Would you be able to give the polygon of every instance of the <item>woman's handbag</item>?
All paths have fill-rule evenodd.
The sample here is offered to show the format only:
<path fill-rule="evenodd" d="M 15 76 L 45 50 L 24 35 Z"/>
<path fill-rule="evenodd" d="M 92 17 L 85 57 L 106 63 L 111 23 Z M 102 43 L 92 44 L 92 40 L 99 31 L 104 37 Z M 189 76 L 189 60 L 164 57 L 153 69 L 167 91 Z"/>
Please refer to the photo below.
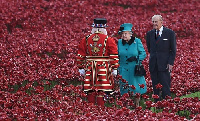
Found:
<path fill-rule="evenodd" d="M 141 63 L 139 59 L 139 55 L 138 54 L 138 59 L 137 60 L 138 64 L 135 65 L 135 74 L 133 75 L 138 76 L 146 76 L 146 70 L 145 70 L 143 65 Z"/>
<path fill-rule="evenodd" d="M 143 65 L 139 63 L 138 65 L 135 65 L 135 74 L 133 75 L 138 76 L 146 76 L 146 70 L 145 70 Z"/>
<path fill-rule="evenodd" d="M 142 64 L 139 59 L 139 55 L 138 54 L 137 63 L 135 66 L 135 70 L 134 75 L 137 76 L 146 76 L 146 70 L 145 70 L 143 65 Z M 138 42 L 137 45 L 138 46 Z M 138 48 L 139 47 L 137 47 L 137 48 Z"/>

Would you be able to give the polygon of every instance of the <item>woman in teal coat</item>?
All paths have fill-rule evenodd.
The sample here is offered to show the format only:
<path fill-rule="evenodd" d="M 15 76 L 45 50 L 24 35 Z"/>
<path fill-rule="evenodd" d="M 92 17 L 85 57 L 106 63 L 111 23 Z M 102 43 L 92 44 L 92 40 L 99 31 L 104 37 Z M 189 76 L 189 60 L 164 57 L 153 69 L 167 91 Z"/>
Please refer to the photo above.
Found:
<path fill-rule="evenodd" d="M 118 51 L 119 61 L 120 67 L 118 68 L 119 72 L 123 79 L 127 81 L 129 86 L 122 80 L 120 80 L 120 91 L 121 95 L 122 95 L 129 92 L 133 92 L 133 94 L 139 93 L 142 94 L 146 93 L 147 90 L 146 83 L 144 76 L 135 76 L 134 73 L 135 65 L 138 64 L 138 57 L 140 61 L 144 60 L 146 56 L 146 52 L 145 51 L 142 43 L 140 39 L 137 38 L 132 36 L 132 26 L 134 26 L 130 23 L 125 23 L 120 26 L 119 34 L 121 34 L 121 39 L 118 40 Z M 139 105 L 139 100 L 138 103 Z M 133 88 L 134 87 L 136 88 Z M 136 105 L 137 107 L 137 104 Z"/>

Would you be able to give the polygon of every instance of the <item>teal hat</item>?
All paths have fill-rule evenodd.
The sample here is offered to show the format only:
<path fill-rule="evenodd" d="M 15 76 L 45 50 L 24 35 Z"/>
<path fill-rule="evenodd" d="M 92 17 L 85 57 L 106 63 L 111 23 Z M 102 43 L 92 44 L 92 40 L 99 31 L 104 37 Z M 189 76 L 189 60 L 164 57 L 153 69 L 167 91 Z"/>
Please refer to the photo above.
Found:
<path fill-rule="evenodd" d="M 125 23 L 120 26 L 120 30 L 118 32 L 119 34 L 124 31 L 132 31 L 132 26 L 134 26 L 130 23 Z"/>

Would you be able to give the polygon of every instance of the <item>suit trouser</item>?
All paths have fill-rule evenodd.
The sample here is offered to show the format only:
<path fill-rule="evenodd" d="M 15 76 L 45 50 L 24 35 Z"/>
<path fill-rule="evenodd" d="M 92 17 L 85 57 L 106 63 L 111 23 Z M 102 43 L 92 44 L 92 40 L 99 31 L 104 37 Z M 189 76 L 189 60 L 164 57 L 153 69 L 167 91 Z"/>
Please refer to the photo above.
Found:
<path fill-rule="evenodd" d="M 164 100 L 167 95 L 170 96 L 171 96 L 170 90 L 171 82 L 170 72 L 168 70 L 164 71 L 158 71 L 158 69 L 157 64 L 154 70 L 155 71 L 150 72 L 151 77 L 152 81 L 153 88 L 154 94 L 159 95 L 160 89 L 156 89 L 156 85 L 160 83 L 163 87 L 162 88 L 162 97 Z M 158 101 L 157 99 L 156 102 Z M 161 100 L 161 97 L 160 98 Z"/>

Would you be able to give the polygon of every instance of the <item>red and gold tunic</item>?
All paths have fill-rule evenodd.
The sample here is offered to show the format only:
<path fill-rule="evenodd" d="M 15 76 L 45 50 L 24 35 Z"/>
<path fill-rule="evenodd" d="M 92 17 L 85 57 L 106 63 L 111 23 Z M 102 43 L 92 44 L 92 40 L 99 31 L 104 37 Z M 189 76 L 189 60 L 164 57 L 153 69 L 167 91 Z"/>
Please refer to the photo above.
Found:
<path fill-rule="evenodd" d="M 77 63 L 79 68 L 81 69 L 85 69 L 86 72 L 84 84 L 84 91 L 89 91 L 95 89 L 101 90 L 104 91 L 112 91 L 114 87 L 114 82 L 113 77 L 111 74 L 112 69 L 117 69 L 119 65 L 118 64 L 118 53 L 117 46 L 114 39 L 103 34 L 99 33 L 95 33 L 90 35 L 89 35 L 81 40 L 78 50 Z"/>

